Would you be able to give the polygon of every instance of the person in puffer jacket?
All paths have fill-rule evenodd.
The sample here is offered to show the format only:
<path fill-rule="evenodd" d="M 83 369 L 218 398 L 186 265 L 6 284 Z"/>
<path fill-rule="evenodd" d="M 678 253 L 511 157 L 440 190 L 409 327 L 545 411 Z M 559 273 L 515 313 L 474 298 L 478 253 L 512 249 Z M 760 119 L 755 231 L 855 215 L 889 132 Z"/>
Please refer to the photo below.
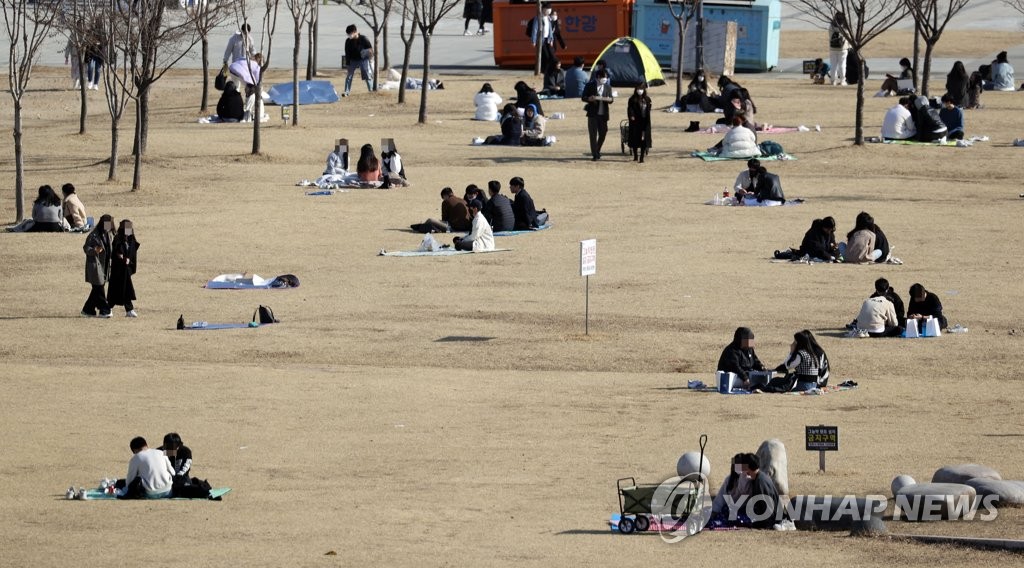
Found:
<path fill-rule="evenodd" d="M 743 125 L 743 117 L 738 115 L 733 118 L 733 126 L 725 135 L 722 141 L 722 146 L 719 156 L 726 158 L 743 158 L 756 157 L 762 155 L 756 141 L 756 137 L 755 132 Z"/>
<path fill-rule="evenodd" d="M 927 97 L 923 96 L 918 96 L 914 102 L 914 119 L 917 132 L 917 140 L 923 142 L 930 142 L 945 139 L 947 132 L 947 127 L 942 121 L 939 114 L 939 110 L 931 107 Z"/>

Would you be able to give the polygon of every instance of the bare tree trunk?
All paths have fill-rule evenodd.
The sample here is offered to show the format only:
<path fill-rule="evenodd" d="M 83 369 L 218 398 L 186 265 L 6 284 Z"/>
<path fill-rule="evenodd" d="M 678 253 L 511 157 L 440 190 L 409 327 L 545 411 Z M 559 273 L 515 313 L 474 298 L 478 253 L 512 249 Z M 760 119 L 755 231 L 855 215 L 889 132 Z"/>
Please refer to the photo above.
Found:
<path fill-rule="evenodd" d="M 537 38 L 536 47 L 536 59 L 534 71 L 534 77 L 541 75 L 543 41 L 544 43 L 543 32 L 544 27 L 542 23 L 542 18 L 544 18 L 542 3 L 538 1 L 534 24 L 534 34 Z"/>
<path fill-rule="evenodd" d="M 201 102 L 201 112 L 208 112 L 209 80 L 209 44 L 208 37 L 204 34 L 201 41 L 201 47 L 203 74 L 203 86 Z"/>
<path fill-rule="evenodd" d="M 135 146 L 136 150 L 134 154 L 134 169 L 133 176 L 132 191 L 138 191 L 141 187 L 142 152 L 138 150 L 142 148 L 142 119 L 143 113 L 141 99 L 141 93 L 139 98 L 136 102 L 136 107 Z"/>
<path fill-rule="evenodd" d="M 375 33 L 373 43 L 373 50 L 372 81 L 372 86 L 375 93 L 378 89 L 378 82 L 380 74 L 379 61 L 379 34 Z"/>
<path fill-rule="evenodd" d="M 254 102 L 252 114 L 253 118 L 253 137 L 251 154 L 256 155 L 260 154 L 261 148 L 261 130 L 262 112 L 260 112 L 260 99 L 262 91 L 262 76 L 255 86 L 255 95 L 256 99 Z"/>
<path fill-rule="evenodd" d="M 398 104 L 405 104 L 406 86 L 406 82 L 408 75 L 411 59 L 412 46 L 415 38 L 415 33 L 412 33 L 408 42 L 402 41 L 405 45 L 400 83 L 398 97 Z"/>
<path fill-rule="evenodd" d="M 107 181 L 116 181 L 117 177 L 116 172 L 118 165 L 119 135 L 119 119 L 112 119 L 111 124 L 111 153 L 109 161 L 108 176 Z"/>
<path fill-rule="evenodd" d="M 859 50 L 855 54 L 859 71 L 858 76 L 856 105 L 855 134 L 855 145 L 864 145 L 863 130 L 863 114 L 865 98 L 864 93 L 865 83 L 864 85 L 865 66 Z"/>
<path fill-rule="evenodd" d="M 75 55 L 78 60 L 79 72 L 80 115 L 80 126 L 79 135 L 86 134 L 86 123 L 88 106 L 87 103 L 87 94 L 86 73 L 84 55 L 80 52 Z"/>
<path fill-rule="evenodd" d="M 388 20 L 385 20 L 383 24 L 382 30 L 383 36 L 383 53 L 384 59 L 383 63 L 384 69 L 390 69 L 391 65 L 389 51 L 388 28 Z"/>
<path fill-rule="evenodd" d="M 25 219 L 24 172 L 24 163 L 22 137 L 22 104 L 20 100 L 15 99 L 14 104 L 14 126 L 13 133 L 15 149 L 15 162 L 16 168 L 15 183 L 16 205 L 16 222 L 20 223 Z"/>
<path fill-rule="evenodd" d="M 914 39 L 913 48 L 913 60 L 912 73 L 913 85 L 916 91 L 920 84 L 918 72 L 920 68 L 920 48 L 921 30 L 919 22 L 915 21 Z"/>
<path fill-rule="evenodd" d="M 313 26 L 311 35 L 310 52 L 311 53 L 312 69 L 311 77 L 318 75 L 318 58 L 319 36 L 319 4 L 317 4 L 314 9 Z"/>
<path fill-rule="evenodd" d="M 315 50 L 314 38 L 315 36 L 315 24 L 318 4 L 314 4 L 314 8 L 307 26 L 307 53 L 306 76 L 307 81 L 313 80 L 314 73 L 313 68 L 313 54 Z"/>
<path fill-rule="evenodd" d="M 420 90 L 421 94 L 418 119 L 418 123 L 425 124 L 427 116 L 427 104 L 429 89 L 428 87 L 430 70 L 429 61 L 431 37 L 431 33 L 424 33 L 423 36 L 424 45 L 423 50 L 423 79 L 422 86 Z M 404 87 L 404 77 L 402 83 Z"/>
<path fill-rule="evenodd" d="M 683 70 L 683 47 L 685 43 L 685 21 L 682 19 L 677 19 L 678 29 L 677 63 L 676 90 L 676 95 L 674 104 L 679 105 L 682 98 Z"/>
<path fill-rule="evenodd" d="M 929 77 L 931 72 L 932 56 L 934 47 L 934 43 L 928 40 L 931 38 L 925 38 L 925 47 L 924 60 L 921 81 L 921 87 L 920 91 L 922 95 L 928 97 L 929 96 Z"/>
<path fill-rule="evenodd" d="M 144 154 L 146 150 L 148 125 L 149 103 L 149 85 L 139 90 L 136 102 L 136 133 L 133 145 L 133 154 Z"/>
<path fill-rule="evenodd" d="M 299 124 L 299 80 L 298 76 L 299 70 L 299 61 L 301 46 L 301 27 L 300 22 L 296 21 L 294 29 L 293 66 L 292 87 L 293 95 L 292 126 Z"/>

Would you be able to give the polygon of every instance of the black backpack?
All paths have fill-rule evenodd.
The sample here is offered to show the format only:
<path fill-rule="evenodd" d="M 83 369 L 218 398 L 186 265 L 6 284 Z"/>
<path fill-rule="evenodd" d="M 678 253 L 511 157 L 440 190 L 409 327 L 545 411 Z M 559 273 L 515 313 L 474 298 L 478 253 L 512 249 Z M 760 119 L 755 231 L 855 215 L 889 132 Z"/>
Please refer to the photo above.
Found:
<path fill-rule="evenodd" d="M 276 319 L 271 308 L 266 306 L 260 305 L 254 313 L 252 321 L 262 324 L 279 323 L 279 319 Z"/>
<path fill-rule="evenodd" d="M 527 24 L 525 33 L 526 37 L 532 40 L 536 21 L 535 17 L 529 20 Z"/>
<path fill-rule="evenodd" d="M 843 47 L 844 42 L 844 38 L 840 30 L 834 29 L 831 34 L 830 41 L 830 48 L 839 49 Z"/>

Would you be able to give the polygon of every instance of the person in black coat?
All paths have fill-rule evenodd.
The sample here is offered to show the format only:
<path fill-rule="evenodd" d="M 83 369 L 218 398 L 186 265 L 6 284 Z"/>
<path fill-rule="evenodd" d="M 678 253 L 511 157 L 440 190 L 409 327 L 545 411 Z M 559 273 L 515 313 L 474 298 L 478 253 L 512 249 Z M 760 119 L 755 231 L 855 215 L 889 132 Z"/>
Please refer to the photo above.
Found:
<path fill-rule="evenodd" d="M 785 203 L 785 198 L 778 175 L 769 173 L 764 166 L 760 166 L 758 172 L 757 193 L 756 200 L 760 203 L 767 201 L 777 201 L 781 203 Z"/>
<path fill-rule="evenodd" d="M 931 107 L 927 97 L 919 96 L 913 101 L 913 116 L 917 133 L 917 140 L 923 142 L 930 142 L 944 139 L 947 133 L 947 129 L 942 121 L 938 110 Z"/>
<path fill-rule="evenodd" d="M 910 301 L 907 311 L 907 319 L 914 318 L 918 320 L 918 328 L 923 329 L 924 321 L 930 316 L 939 320 L 940 329 L 948 329 L 948 321 L 943 312 L 942 304 L 937 295 L 927 290 L 919 283 L 915 283 L 910 287 L 909 292 Z"/>
<path fill-rule="evenodd" d="M 236 85 L 233 81 L 228 81 L 217 104 L 217 116 L 222 120 L 228 120 L 241 121 L 244 116 L 244 107 L 242 99 Z"/>
<path fill-rule="evenodd" d="M 627 115 L 629 123 L 629 146 L 632 152 L 633 160 L 642 163 L 651 146 L 651 114 L 652 102 L 647 92 L 648 86 L 646 82 L 642 82 L 635 90 L 627 104 Z"/>
<path fill-rule="evenodd" d="M 718 362 L 717 371 L 735 373 L 743 384 L 745 388 L 749 387 L 749 371 L 763 371 L 764 367 L 754 351 L 754 334 L 749 328 L 741 327 L 736 329 L 733 340 L 723 351 Z"/>
<path fill-rule="evenodd" d="M 110 260 L 111 258 L 110 278 L 108 287 L 107 302 L 111 309 L 116 305 L 124 305 L 126 312 L 126 317 L 139 317 L 132 303 L 136 298 L 132 277 L 137 268 L 137 251 L 140 246 L 134 235 L 134 229 L 131 221 L 126 219 L 120 222 L 118 230 L 112 242 Z"/>
<path fill-rule="evenodd" d="M 581 99 L 587 103 L 585 108 L 588 121 L 588 130 L 592 160 L 596 161 L 601 159 L 601 150 L 607 134 L 610 111 L 610 105 L 613 101 L 611 84 L 606 71 L 599 68 L 595 75 L 595 81 L 591 81 L 585 87 Z"/>
<path fill-rule="evenodd" d="M 955 105 L 962 108 L 968 108 L 968 93 L 970 78 L 962 61 L 956 61 L 951 70 L 947 76 L 946 85 L 946 94 L 952 98 Z"/>
<path fill-rule="evenodd" d="M 500 193 L 501 186 L 499 181 L 493 180 L 488 183 L 488 191 L 490 198 L 484 205 L 482 212 L 492 228 L 493 232 L 510 231 L 514 229 L 515 225 L 515 216 L 512 203 L 510 199 Z"/>
<path fill-rule="evenodd" d="M 523 179 L 517 176 L 512 178 L 509 183 L 510 189 L 515 198 L 512 206 L 515 220 L 514 225 L 514 230 L 530 230 L 535 229 L 547 223 L 548 217 L 546 211 L 537 212 L 533 199 L 525 189 Z"/>
<path fill-rule="evenodd" d="M 535 106 L 537 114 L 545 116 L 538 96 L 535 90 L 528 85 L 524 81 L 520 81 L 515 84 L 514 89 L 517 94 L 517 98 L 515 106 L 525 110 L 531 103 Z"/>
<path fill-rule="evenodd" d="M 163 445 L 158 448 L 158 450 L 164 451 L 172 465 L 173 472 L 173 482 L 175 486 L 182 485 L 187 485 L 191 482 L 189 476 L 193 463 L 193 457 L 190 448 L 184 445 L 179 434 L 173 432 L 165 435 L 163 439 Z"/>
<path fill-rule="evenodd" d="M 805 234 L 798 252 L 801 257 L 805 255 L 822 260 L 833 260 L 838 250 L 837 244 L 835 240 L 835 233 L 836 225 L 833 217 L 829 216 L 822 219 L 814 219 L 810 228 Z"/>
<path fill-rule="evenodd" d="M 516 146 L 521 145 L 523 130 L 523 122 L 517 111 L 515 106 L 511 104 L 506 104 L 499 118 L 501 131 L 501 135 L 495 135 L 489 136 L 484 140 L 484 144 L 490 144 L 511 145 Z"/>
<path fill-rule="evenodd" d="M 478 21 L 479 27 L 477 33 L 478 35 L 482 35 L 485 33 L 484 28 L 484 20 L 482 16 L 483 12 L 483 4 L 482 0 L 465 0 L 463 15 L 465 20 L 464 29 L 464 35 L 471 35 L 468 29 L 470 21 L 474 19 Z"/>
<path fill-rule="evenodd" d="M 771 478 L 760 469 L 760 462 L 756 455 L 748 453 L 741 459 L 742 473 L 751 483 L 749 498 L 746 502 L 745 512 L 752 521 L 752 528 L 771 529 L 775 524 L 777 515 L 780 511 L 780 501 L 777 488 Z"/>

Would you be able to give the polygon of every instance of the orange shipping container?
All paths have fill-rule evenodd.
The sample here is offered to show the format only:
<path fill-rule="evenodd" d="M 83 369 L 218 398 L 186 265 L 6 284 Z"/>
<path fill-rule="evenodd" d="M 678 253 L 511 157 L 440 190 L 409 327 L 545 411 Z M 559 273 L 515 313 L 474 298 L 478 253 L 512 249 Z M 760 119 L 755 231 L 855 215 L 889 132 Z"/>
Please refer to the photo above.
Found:
<path fill-rule="evenodd" d="M 575 56 L 582 56 L 589 66 L 609 43 L 618 38 L 630 35 L 633 0 L 582 1 L 564 0 L 550 0 L 551 7 L 558 13 L 562 36 L 567 45 L 564 50 L 558 47 L 557 55 L 567 69 Z M 497 66 L 526 68 L 534 66 L 536 59 L 536 52 L 526 32 L 529 20 L 536 16 L 537 3 L 524 3 L 507 0 L 493 0 L 493 24 L 494 58 Z"/>

